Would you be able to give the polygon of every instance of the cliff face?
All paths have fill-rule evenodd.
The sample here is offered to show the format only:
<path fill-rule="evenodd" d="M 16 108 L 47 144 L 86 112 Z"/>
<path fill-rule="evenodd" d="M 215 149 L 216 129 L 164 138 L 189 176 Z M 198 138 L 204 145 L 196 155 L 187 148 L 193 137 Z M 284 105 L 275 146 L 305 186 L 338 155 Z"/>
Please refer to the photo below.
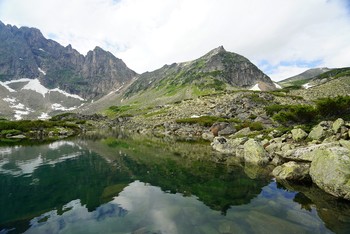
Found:
<path fill-rule="evenodd" d="M 70 93 L 79 95 L 87 99 L 89 99 L 101 97 L 111 91 L 119 88 L 125 83 L 129 82 L 137 74 L 127 67 L 123 61 L 117 58 L 110 53 L 98 47 L 84 56 L 70 46 L 65 47 L 54 41 L 46 39 L 38 29 L 25 27 L 18 28 L 14 26 L 5 25 L 0 21 L 0 81 L 14 80 L 22 78 L 38 78 L 45 87 L 52 88 L 58 87 Z"/>

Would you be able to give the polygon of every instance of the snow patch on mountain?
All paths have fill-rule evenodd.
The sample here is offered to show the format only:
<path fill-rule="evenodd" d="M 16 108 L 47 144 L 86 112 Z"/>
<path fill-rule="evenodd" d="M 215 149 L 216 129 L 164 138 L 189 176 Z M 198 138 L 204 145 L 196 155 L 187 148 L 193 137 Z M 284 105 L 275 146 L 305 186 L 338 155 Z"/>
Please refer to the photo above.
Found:
<path fill-rule="evenodd" d="M 22 119 L 24 115 L 29 115 L 30 113 L 35 111 L 27 107 L 23 104 L 19 102 L 18 101 L 16 98 L 12 98 L 7 96 L 6 98 L 3 98 L 4 101 L 9 103 L 9 106 L 12 110 L 13 108 L 15 113 L 14 117 L 16 120 L 20 120 Z"/>
<path fill-rule="evenodd" d="M 282 87 L 278 84 L 274 82 L 275 87 L 278 89 L 282 89 Z"/>
<path fill-rule="evenodd" d="M 70 94 L 64 91 L 59 89 L 60 88 L 57 88 L 49 90 L 49 92 L 58 92 L 68 97 L 70 97 L 78 99 L 82 101 L 85 101 L 85 99 L 84 99 L 78 95 L 72 94 Z"/>
<path fill-rule="evenodd" d="M 51 105 L 51 108 L 54 110 L 67 111 L 71 111 L 77 109 L 77 108 L 76 106 L 68 108 L 65 107 L 58 103 L 55 103 Z"/>
<path fill-rule="evenodd" d="M 49 119 L 51 117 L 46 113 L 42 112 L 42 113 L 38 118 L 38 119 L 43 120 Z"/>
<path fill-rule="evenodd" d="M 47 88 L 42 85 L 38 79 L 20 78 L 22 79 L 13 80 L 4 82 L 0 82 L 0 86 L 1 85 L 11 92 L 17 92 L 8 86 L 10 84 L 23 82 L 27 82 L 27 84 L 21 89 L 24 90 L 31 90 L 41 94 L 44 98 L 48 93 L 53 92 L 57 92 L 62 94 L 66 96 L 66 97 L 70 97 L 81 100 L 81 101 L 85 101 L 85 99 L 84 99 L 78 95 L 74 94 L 71 94 L 65 91 L 58 88 L 50 89 Z M 44 71 L 39 68 L 38 68 L 45 76 L 46 74 Z M 115 91 L 119 91 L 119 89 Z"/>
<path fill-rule="evenodd" d="M 29 115 L 30 112 L 28 111 L 19 110 L 15 110 L 15 115 L 14 116 L 16 120 L 20 120 L 24 117 L 21 116 L 25 115 Z"/>
<path fill-rule="evenodd" d="M 21 89 L 24 90 L 32 90 L 38 93 L 42 94 L 43 97 L 45 97 L 45 96 L 49 91 L 49 89 L 48 89 L 42 85 L 41 84 L 39 80 L 37 79 L 32 79 Z"/>
<path fill-rule="evenodd" d="M 301 86 L 304 87 L 302 88 L 308 89 L 314 86 L 309 84 L 311 83 L 307 83 Z"/>
<path fill-rule="evenodd" d="M 248 90 L 257 91 L 261 91 L 261 90 L 259 86 L 259 84 L 256 84 L 251 88 Z"/>
<path fill-rule="evenodd" d="M 2 99 L 4 100 L 4 101 L 12 104 L 16 102 L 17 101 L 16 98 L 13 98 L 7 97 Z"/>
<path fill-rule="evenodd" d="M 17 92 L 11 88 L 4 82 L 1 82 L 0 80 L 0 85 L 7 89 L 9 92 Z"/>
<path fill-rule="evenodd" d="M 43 74 L 44 75 L 46 75 L 46 72 L 39 67 L 38 68 L 39 72 Z"/>

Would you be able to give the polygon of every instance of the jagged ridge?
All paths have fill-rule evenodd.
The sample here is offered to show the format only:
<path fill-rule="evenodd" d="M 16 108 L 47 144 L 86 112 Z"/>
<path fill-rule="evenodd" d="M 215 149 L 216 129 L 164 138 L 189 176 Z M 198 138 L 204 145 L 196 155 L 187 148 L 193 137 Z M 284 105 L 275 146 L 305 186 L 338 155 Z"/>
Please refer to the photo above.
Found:
<path fill-rule="evenodd" d="M 130 81 L 137 74 L 127 67 L 123 61 L 117 58 L 112 54 L 98 47 L 93 50 L 88 52 L 85 57 L 69 45 L 65 48 L 55 41 L 46 39 L 38 29 L 25 27 L 18 28 L 15 26 L 5 25 L 0 21 L 0 39 L 2 43 L 0 45 L 0 81 L 4 81 L 22 78 L 39 78 L 42 84 L 48 88 L 54 88 L 59 87 L 64 90 L 81 96 L 85 98 L 90 99 L 102 96 Z"/>

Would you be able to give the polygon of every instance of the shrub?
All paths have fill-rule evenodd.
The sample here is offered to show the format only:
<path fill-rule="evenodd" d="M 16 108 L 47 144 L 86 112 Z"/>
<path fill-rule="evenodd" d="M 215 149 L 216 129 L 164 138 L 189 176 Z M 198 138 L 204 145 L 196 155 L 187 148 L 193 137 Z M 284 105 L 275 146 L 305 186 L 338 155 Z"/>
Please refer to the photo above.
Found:
<path fill-rule="evenodd" d="M 288 105 L 273 104 L 269 106 L 267 106 L 264 108 L 267 114 L 267 115 L 272 116 L 277 113 L 286 108 L 287 106 Z"/>
<path fill-rule="evenodd" d="M 316 107 L 321 117 L 326 118 L 339 118 L 337 117 L 349 118 L 350 110 L 350 97 L 348 96 L 338 96 L 340 97 L 332 98 L 323 98 L 316 101 Z"/>
<path fill-rule="evenodd" d="M 244 128 L 245 128 L 249 127 L 251 131 L 260 131 L 264 129 L 264 128 L 261 122 L 255 122 L 245 121 L 242 123 L 240 123 L 235 126 L 236 130 L 238 130 L 238 131 Z"/>
<path fill-rule="evenodd" d="M 285 106 L 285 108 L 281 110 L 276 114 L 273 117 L 273 119 L 283 124 L 302 123 L 306 123 L 315 122 L 317 119 L 317 111 L 313 106 L 307 105 L 288 105 L 290 106 Z"/>
<path fill-rule="evenodd" d="M 198 124 L 202 126 L 208 127 L 212 126 L 215 122 L 232 122 L 236 123 L 241 121 L 238 120 L 233 118 L 229 119 L 224 118 L 215 116 L 200 116 L 202 117 L 194 118 L 188 118 L 178 119 L 177 118 L 176 123 L 193 124 Z"/>
<path fill-rule="evenodd" d="M 0 135 L 4 135 L 5 136 L 9 134 L 10 135 L 17 135 L 21 133 L 21 131 L 15 129 L 12 129 L 8 130 L 2 130 L 0 134 Z"/>

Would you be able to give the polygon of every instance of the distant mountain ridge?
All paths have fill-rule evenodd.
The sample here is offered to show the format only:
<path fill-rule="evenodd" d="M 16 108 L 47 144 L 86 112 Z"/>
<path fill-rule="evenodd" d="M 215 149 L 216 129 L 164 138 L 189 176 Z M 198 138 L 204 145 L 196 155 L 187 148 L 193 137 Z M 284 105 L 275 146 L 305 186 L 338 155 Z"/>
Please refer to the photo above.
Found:
<path fill-rule="evenodd" d="M 299 74 L 285 79 L 278 82 L 279 84 L 283 86 L 298 85 L 304 84 L 306 83 L 313 78 L 314 78 L 324 73 L 332 70 L 332 69 L 324 67 L 322 68 L 317 68 L 309 69 Z"/>
<path fill-rule="evenodd" d="M 4 25 L 0 20 L 0 81 L 5 81 L 14 80 L 22 78 L 38 78 L 43 85 L 48 88 L 60 88 L 70 93 L 79 95 L 87 99 L 98 98 L 109 93 L 112 90 L 117 89 L 126 83 L 130 82 L 136 73 L 127 67 L 123 61 L 117 58 L 112 54 L 98 47 L 88 53 L 84 56 L 70 46 L 64 47 L 52 40 L 46 39 L 38 29 L 25 27 L 17 28 L 16 26 Z"/>

